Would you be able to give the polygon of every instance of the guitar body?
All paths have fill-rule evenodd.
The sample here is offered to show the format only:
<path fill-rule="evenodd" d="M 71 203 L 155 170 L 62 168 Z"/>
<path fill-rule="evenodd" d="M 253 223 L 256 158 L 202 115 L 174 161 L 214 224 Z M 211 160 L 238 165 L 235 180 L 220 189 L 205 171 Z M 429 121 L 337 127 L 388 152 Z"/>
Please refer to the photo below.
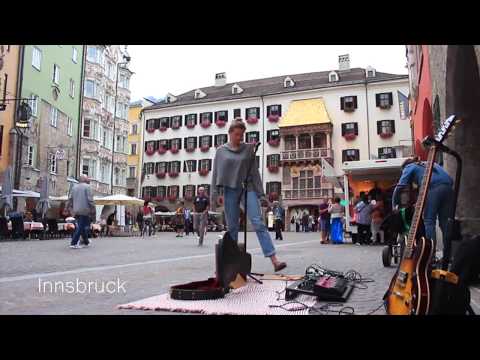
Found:
<path fill-rule="evenodd" d="M 431 298 L 429 283 L 429 275 L 431 262 L 433 251 L 433 241 L 424 237 L 420 237 L 414 242 L 412 250 L 412 256 L 403 258 L 392 280 L 385 296 L 387 312 L 390 315 L 424 315 L 428 314 Z"/>

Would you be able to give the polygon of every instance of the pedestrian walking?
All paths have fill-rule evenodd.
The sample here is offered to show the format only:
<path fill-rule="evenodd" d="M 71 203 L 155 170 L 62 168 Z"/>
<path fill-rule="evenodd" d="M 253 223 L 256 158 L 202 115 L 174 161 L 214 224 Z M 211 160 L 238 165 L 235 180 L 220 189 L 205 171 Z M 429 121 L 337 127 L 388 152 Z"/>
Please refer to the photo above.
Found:
<path fill-rule="evenodd" d="M 195 198 L 193 203 L 194 207 L 193 222 L 193 226 L 194 230 L 197 234 L 198 245 L 202 247 L 204 240 L 207 230 L 208 215 L 208 211 L 210 208 L 210 202 L 209 198 L 205 193 L 204 187 L 199 187 L 197 196 Z"/>
<path fill-rule="evenodd" d="M 326 244 L 329 242 L 330 228 L 330 214 L 328 210 L 329 206 L 324 198 L 322 201 L 319 207 L 319 220 L 321 235 L 321 244 Z"/>
<path fill-rule="evenodd" d="M 295 216 L 295 220 L 296 232 L 300 232 L 301 228 L 301 219 L 299 214 L 296 214 Z"/>
<path fill-rule="evenodd" d="M 343 221 L 344 209 L 340 202 L 341 201 L 339 197 L 336 197 L 333 204 L 330 205 L 328 211 L 330 213 L 331 221 L 331 239 L 333 244 L 339 244 L 343 243 Z"/>
<path fill-rule="evenodd" d="M 68 207 L 75 217 L 77 224 L 71 240 L 70 248 L 75 249 L 90 246 L 91 242 L 88 238 L 88 234 L 90 230 L 90 226 L 92 218 L 95 218 L 95 208 L 92 191 L 89 185 L 89 180 L 86 176 L 82 175 L 79 180 L 79 183 L 74 186 L 69 196 Z M 78 245 L 80 237 L 81 235 L 84 242 L 83 246 Z"/>
<path fill-rule="evenodd" d="M 303 214 L 302 218 L 302 222 L 303 232 L 307 232 L 309 231 L 308 226 L 309 216 L 307 212 L 305 211 Z"/>
<path fill-rule="evenodd" d="M 313 227 L 314 221 L 313 216 L 311 213 L 308 218 L 308 227 L 309 231 L 313 232 L 314 231 Z"/>
<path fill-rule="evenodd" d="M 143 234 L 144 222 L 143 211 L 142 207 L 140 207 L 136 217 L 136 220 L 141 237 Z"/>
<path fill-rule="evenodd" d="M 179 201 L 179 206 L 176 210 L 175 215 L 175 225 L 176 233 L 177 231 L 176 237 L 183 237 L 184 230 L 185 226 L 184 205 L 184 201 Z"/>
<path fill-rule="evenodd" d="M 357 244 L 362 245 L 370 243 L 371 233 L 370 231 L 371 227 L 371 219 L 372 205 L 368 202 L 366 194 L 361 192 L 360 196 L 360 200 L 355 207 L 355 210 L 357 214 L 358 240 Z"/>
<path fill-rule="evenodd" d="M 275 200 L 273 209 L 274 221 L 274 226 L 276 234 L 276 240 L 283 240 L 282 231 L 283 225 L 283 221 L 285 214 L 284 210 L 280 205 L 278 201 L 276 201 Z"/>
<path fill-rule="evenodd" d="M 149 206 L 149 202 L 145 200 L 143 208 L 143 227 L 142 236 L 146 233 L 148 233 L 148 236 L 151 236 L 152 232 L 153 220 L 153 209 Z"/>
<path fill-rule="evenodd" d="M 185 235 L 188 236 L 190 232 L 191 214 L 191 213 L 190 209 L 186 208 L 184 208 L 184 212 L 185 226 Z"/>
<path fill-rule="evenodd" d="M 377 201 L 373 200 L 371 202 L 373 206 L 371 216 L 371 226 L 372 240 L 373 244 L 384 243 L 384 231 L 380 228 L 385 216 L 384 203 L 382 199 L 377 197 L 378 199 Z"/>
<path fill-rule="evenodd" d="M 214 209 L 216 205 L 216 198 L 218 194 L 218 188 L 222 187 L 224 191 L 224 206 L 229 234 L 233 240 L 238 241 L 239 222 L 240 214 L 239 200 L 244 201 L 246 191 L 248 205 L 246 209 L 249 218 L 254 228 L 264 255 L 270 259 L 275 271 L 280 271 L 287 266 L 285 262 L 280 262 L 276 256 L 276 251 L 273 242 L 262 218 L 261 203 L 268 205 L 258 168 L 252 165 L 255 145 L 243 143 L 246 127 L 242 120 L 238 119 L 231 123 L 228 133 L 230 141 L 217 148 L 214 161 L 212 176 L 212 194 L 211 204 Z M 247 188 L 243 190 L 242 183 L 246 178 Z"/>

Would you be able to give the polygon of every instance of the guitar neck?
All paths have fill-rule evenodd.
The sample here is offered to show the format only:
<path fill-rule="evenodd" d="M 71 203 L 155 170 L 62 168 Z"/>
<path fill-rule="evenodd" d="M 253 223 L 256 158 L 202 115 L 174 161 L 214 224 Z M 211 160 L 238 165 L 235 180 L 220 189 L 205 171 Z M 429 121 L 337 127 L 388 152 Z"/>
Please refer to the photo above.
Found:
<path fill-rule="evenodd" d="M 420 224 L 420 222 L 424 207 L 433 170 L 435 157 L 437 152 L 437 148 L 434 144 L 430 149 L 428 155 L 425 172 L 423 177 L 421 186 L 419 192 L 408 236 L 405 252 L 406 257 L 411 257 L 413 248 L 413 244 Z"/>

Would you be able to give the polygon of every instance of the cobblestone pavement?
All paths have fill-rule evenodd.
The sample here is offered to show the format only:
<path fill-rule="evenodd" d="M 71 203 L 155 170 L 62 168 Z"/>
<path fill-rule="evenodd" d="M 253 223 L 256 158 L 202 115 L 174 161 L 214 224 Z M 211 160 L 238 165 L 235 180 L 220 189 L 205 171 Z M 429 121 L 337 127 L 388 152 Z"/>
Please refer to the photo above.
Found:
<path fill-rule="evenodd" d="M 124 237 L 95 239 L 91 248 L 72 250 L 68 248 L 69 240 L 0 242 L 0 314 L 173 314 L 169 312 L 149 312 L 115 309 L 117 305 L 168 292 L 169 285 L 209 278 L 214 275 L 214 245 L 220 233 L 209 233 L 205 245 L 198 248 L 195 236 L 176 238 L 174 233 L 159 233 L 151 237 Z M 356 270 L 364 277 L 375 279 L 366 289 L 355 289 L 346 305 L 354 307 L 356 314 L 366 314 L 381 305 L 383 295 L 395 270 L 383 267 L 381 260 L 381 246 L 323 245 L 319 244 L 319 233 L 285 233 L 285 241 L 276 241 L 278 255 L 280 259 L 287 262 L 288 268 L 282 272 L 288 274 L 302 274 L 307 266 L 314 263 L 339 271 Z M 253 272 L 273 273 L 270 262 L 262 256 L 255 233 L 248 233 L 248 251 L 253 255 Z M 72 294 L 67 282 L 87 284 L 96 283 L 97 291 L 92 287 L 90 292 Z M 480 314 L 480 289 L 472 289 L 472 307 Z M 54 281 L 64 283 L 64 291 L 53 292 Z M 381 308 L 374 314 L 381 314 L 385 311 Z M 79 284 L 79 292 L 84 289 Z"/>

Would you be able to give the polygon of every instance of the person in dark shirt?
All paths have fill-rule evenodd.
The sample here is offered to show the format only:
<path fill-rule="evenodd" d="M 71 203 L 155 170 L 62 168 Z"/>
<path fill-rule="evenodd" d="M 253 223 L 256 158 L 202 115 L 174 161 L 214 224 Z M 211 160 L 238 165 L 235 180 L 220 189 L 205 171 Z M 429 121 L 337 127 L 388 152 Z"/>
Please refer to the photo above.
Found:
<path fill-rule="evenodd" d="M 451 214 L 454 199 L 453 180 L 441 166 L 434 164 L 431 180 L 429 186 L 423 214 L 425 229 L 425 234 L 428 239 L 432 239 L 436 246 L 436 233 L 435 229 L 437 216 L 442 233 L 442 238 L 445 239 L 446 235 L 446 230 L 448 219 Z M 395 208 L 399 201 L 400 190 L 405 187 L 415 182 L 420 188 L 426 168 L 424 162 L 420 162 L 418 158 L 414 157 L 406 160 L 402 165 L 402 174 L 392 196 L 392 207 Z"/>
<path fill-rule="evenodd" d="M 324 198 L 323 200 L 322 198 L 322 202 L 319 207 L 319 211 L 321 238 L 321 243 L 326 245 L 329 241 L 330 225 L 330 214 L 328 211 L 329 206 Z"/>
<path fill-rule="evenodd" d="M 207 230 L 208 215 L 208 211 L 210 206 L 210 202 L 209 198 L 205 193 L 204 187 L 198 187 L 198 195 L 194 199 L 193 203 L 195 212 L 193 215 L 193 224 L 194 230 L 197 234 L 197 238 L 199 242 L 198 246 L 202 246 L 205 234 Z"/>

